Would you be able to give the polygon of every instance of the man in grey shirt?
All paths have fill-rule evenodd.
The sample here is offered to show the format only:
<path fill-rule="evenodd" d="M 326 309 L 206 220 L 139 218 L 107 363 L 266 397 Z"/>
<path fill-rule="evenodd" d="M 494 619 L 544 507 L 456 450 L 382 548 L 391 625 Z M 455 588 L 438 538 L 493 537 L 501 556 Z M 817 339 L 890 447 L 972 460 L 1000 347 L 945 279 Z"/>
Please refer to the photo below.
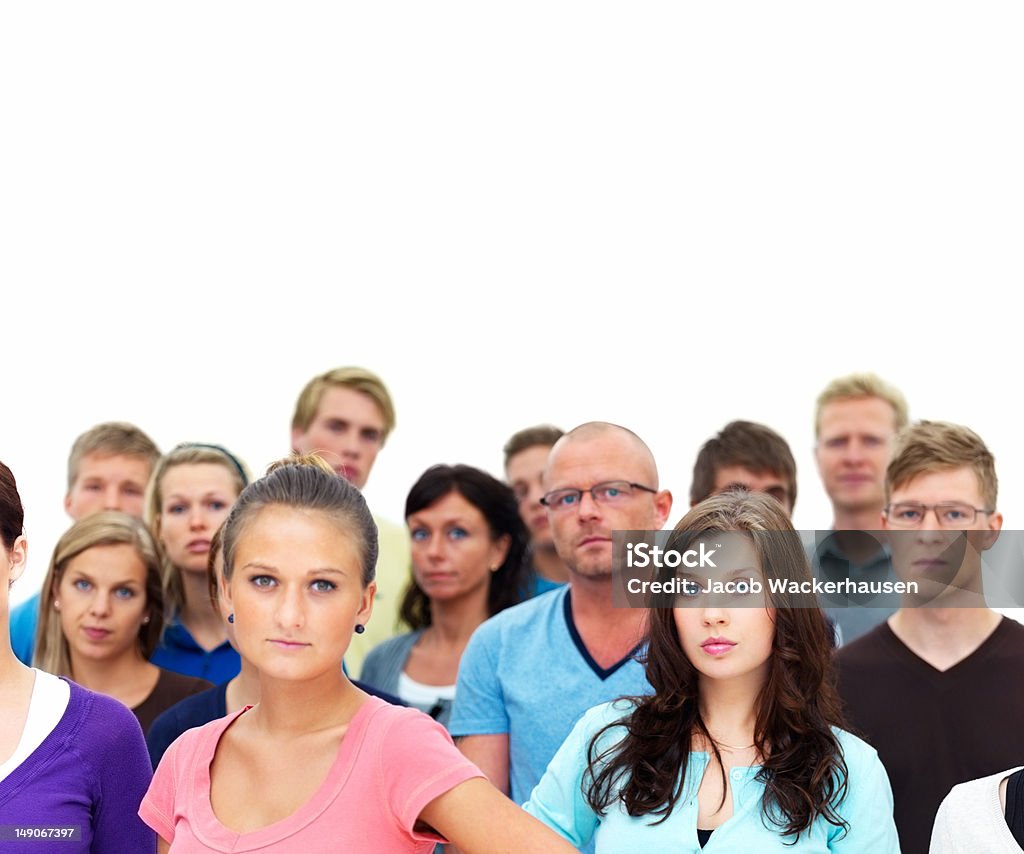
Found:
<path fill-rule="evenodd" d="M 890 560 L 888 548 L 877 533 L 881 525 L 886 468 L 891 458 L 895 434 L 908 423 L 908 408 L 903 394 L 874 374 L 858 373 L 837 378 L 828 384 L 817 399 L 815 418 L 815 457 L 819 473 L 833 508 L 832 533 L 816 544 L 812 557 L 819 565 L 821 574 L 832 578 L 847 577 L 855 581 L 883 578 L 889 574 Z M 899 603 L 886 603 L 879 607 L 829 607 L 829 602 L 822 602 L 837 627 L 838 642 L 847 643 L 892 615 Z"/>

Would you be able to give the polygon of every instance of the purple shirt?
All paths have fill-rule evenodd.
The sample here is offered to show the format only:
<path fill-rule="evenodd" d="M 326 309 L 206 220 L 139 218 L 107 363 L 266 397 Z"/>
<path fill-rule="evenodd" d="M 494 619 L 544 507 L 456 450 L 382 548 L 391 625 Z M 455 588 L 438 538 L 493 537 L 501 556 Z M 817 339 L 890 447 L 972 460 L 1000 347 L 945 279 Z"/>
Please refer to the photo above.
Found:
<path fill-rule="evenodd" d="M 133 713 L 115 699 L 87 690 L 71 681 L 68 706 L 56 727 L 31 754 L 0 783 L 0 827 L 79 828 L 78 842 L 18 838 L 0 838 L 0 852 L 30 852 L 56 850 L 70 854 L 89 852 L 155 852 L 155 834 L 138 819 L 137 810 L 153 776 L 141 729 Z"/>

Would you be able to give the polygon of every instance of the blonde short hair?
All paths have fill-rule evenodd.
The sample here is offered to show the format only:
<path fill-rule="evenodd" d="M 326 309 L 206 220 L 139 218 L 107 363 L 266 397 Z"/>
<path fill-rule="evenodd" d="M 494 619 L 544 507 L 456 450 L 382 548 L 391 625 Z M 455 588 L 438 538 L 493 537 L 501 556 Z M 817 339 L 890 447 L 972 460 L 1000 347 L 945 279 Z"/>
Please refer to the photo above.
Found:
<path fill-rule="evenodd" d="M 907 425 L 909 419 L 906 399 L 900 391 L 873 373 L 854 373 L 832 380 L 819 395 L 816 401 L 815 420 L 815 436 L 819 437 L 822 411 L 826 405 L 841 400 L 873 397 L 881 399 L 890 404 L 894 411 L 896 432 L 902 429 Z"/>
<path fill-rule="evenodd" d="M 364 394 L 373 400 L 380 410 L 384 421 L 384 427 L 381 439 L 382 446 L 395 427 L 396 419 L 393 401 L 386 387 L 380 377 L 365 368 L 351 366 L 332 369 L 311 379 L 302 390 L 297 400 L 292 422 L 292 430 L 307 431 L 316 416 L 324 394 L 330 387 L 345 387 Z"/>
<path fill-rule="evenodd" d="M 139 428 L 127 422 L 105 422 L 95 426 L 78 436 L 72 446 L 68 461 L 67 474 L 69 492 L 74 486 L 84 457 L 91 454 L 106 456 L 123 456 L 139 458 L 147 462 L 151 471 L 160 457 L 160 451 L 152 439 Z"/>

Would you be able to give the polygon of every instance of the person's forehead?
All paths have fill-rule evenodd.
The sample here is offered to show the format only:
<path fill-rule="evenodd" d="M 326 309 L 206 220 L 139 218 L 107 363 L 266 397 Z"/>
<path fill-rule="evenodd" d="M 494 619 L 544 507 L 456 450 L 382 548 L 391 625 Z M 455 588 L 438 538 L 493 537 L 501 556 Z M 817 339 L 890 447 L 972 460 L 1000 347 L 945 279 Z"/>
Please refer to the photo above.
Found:
<path fill-rule="evenodd" d="M 865 428 L 895 433 L 896 425 L 896 416 L 895 411 L 889 402 L 881 398 L 869 396 L 834 399 L 823 406 L 819 418 L 819 431 L 823 436 L 827 433 L 842 432 Z"/>
<path fill-rule="evenodd" d="M 77 478 L 97 476 L 103 476 L 110 479 L 133 480 L 141 478 L 143 482 L 147 481 L 152 470 L 152 465 L 148 459 L 137 456 L 122 454 L 108 454 L 100 452 L 91 452 L 83 456 L 79 462 Z"/>
<path fill-rule="evenodd" d="M 610 432 L 586 438 L 577 439 L 556 447 L 549 456 L 544 478 L 546 483 L 553 486 L 585 486 L 607 481 L 624 480 L 641 482 L 654 479 L 650 461 L 634 441 L 623 435 Z"/>
<path fill-rule="evenodd" d="M 749 483 L 777 483 L 783 485 L 787 485 L 787 480 L 784 475 L 767 469 L 756 471 L 745 466 L 736 464 L 717 467 L 715 474 L 716 487 L 730 483 L 744 484 Z"/>
<path fill-rule="evenodd" d="M 349 419 L 368 419 L 384 423 L 384 414 L 376 400 L 367 393 L 345 386 L 335 385 L 327 388 L 321 397 L 317 409 L 317 416 L 324 416 L 341 417 Z"/>
<path fill-rule="evenodd" d="M 898 485 L 894 485 L 891 491 L 891 503 L 912 501 L 919 501 L 925 503 L 962 502 L 981 507 L 982 489 L 979 476 L 971 467 L 964 466 L 955 468 L 939 469 L 934 471 L 918 474 Z"/>
<path fill-rule="evenodd" d="M 510 480 L 516 477 L 530 477 L 542 471 L 546 464 L 550 450 L 550 446 L 542 445 L 534 445 L 520 451 L 510 457 L 506 466 L 506 474 Z"/>

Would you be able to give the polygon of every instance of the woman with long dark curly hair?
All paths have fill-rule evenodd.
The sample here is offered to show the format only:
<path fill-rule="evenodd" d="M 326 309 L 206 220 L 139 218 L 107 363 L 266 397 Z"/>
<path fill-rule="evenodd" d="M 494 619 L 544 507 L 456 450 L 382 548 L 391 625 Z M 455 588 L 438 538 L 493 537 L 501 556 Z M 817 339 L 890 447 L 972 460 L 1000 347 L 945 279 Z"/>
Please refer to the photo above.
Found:
<path fill-rule="evenodd" d="M 791 596 L 788 585 L 812 580 L 801 541 L 776 499 L 764 495 L 732 492 L 712 497 L 693 508 L 675 527 L 665 548 L 694 564 L 703 553 L 706 565 L 690 569 L 665 566 L 657 580 L 672 584 L 650 610 L 645 667 L 654 694 L 615 701 L 587 711 L 556 755 L 526 808 L 579 847 L 594 838 L 597 852 L 783 852 L 899 852 L 889 781 L 874 749 L 844 730 L 834 684 L 827 622 L 811 596 Z"/>

